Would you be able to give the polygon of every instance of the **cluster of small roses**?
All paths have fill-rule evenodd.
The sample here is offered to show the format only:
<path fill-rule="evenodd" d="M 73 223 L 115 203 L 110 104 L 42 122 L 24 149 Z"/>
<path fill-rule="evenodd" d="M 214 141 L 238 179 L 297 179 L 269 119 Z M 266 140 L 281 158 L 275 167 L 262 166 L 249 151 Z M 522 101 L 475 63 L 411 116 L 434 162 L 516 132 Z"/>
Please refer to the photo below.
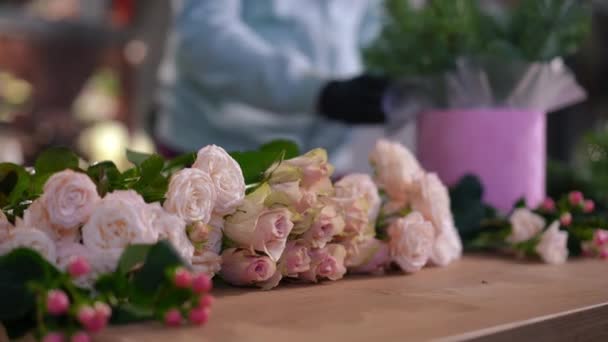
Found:
<path fill-rule="evenodd" d="M 224 233 L 231 247 L 222 252 L 223 265 L 220 275 L 231 284 L 259 286 L 266 289 L 274 287 L 283 279 L 304 282 L 341 279 L 346 272 L 374 274 L 382 273 L 394 264 L 408 274 L 419 270 L 430 262 L 435 265 L 444 266 L 459 258 L 462 252 L 462 245 L 453 221 L 447 189 L 435 175 L 424 172 L 410 152 L 401 145 L 380 139 L 370 157 L 376 170 L 375 179 L 365 174 L 349 174 L 333 184 L 330 179 L 333 169 L 327 160 L 326 152 L 318 148 L 301 156 L 275 164 L 266 171 L 266 181 L 249 194 L 234 214 L 226 217 Z M 386 196 L 380 197 L 377 184 L 384 190 Z"/>
<path fill-rule="evenodd" d="M 523 255 L 535 254 L 541 258 L 544 262 L 552 264 L 561 264 L 566 261 L 570 253 L 568 246 L 579 246 L 584 255 L 608 258 L 608 231 L 592 226 L 596 220 L 593 215 L 595 210 L 595 203 L 590 199 L 586 199 L 581 191 L 573 191 L 564 196 L 557 201 L 551 198 L 546 198 L 540 206 L 534 210 L 523 208 L 516 208 L 509 217 L 509 233 L 506 237 L 506 241 L 510 248 Z M 548 227 L 547 222 L 552 222 Z"/>

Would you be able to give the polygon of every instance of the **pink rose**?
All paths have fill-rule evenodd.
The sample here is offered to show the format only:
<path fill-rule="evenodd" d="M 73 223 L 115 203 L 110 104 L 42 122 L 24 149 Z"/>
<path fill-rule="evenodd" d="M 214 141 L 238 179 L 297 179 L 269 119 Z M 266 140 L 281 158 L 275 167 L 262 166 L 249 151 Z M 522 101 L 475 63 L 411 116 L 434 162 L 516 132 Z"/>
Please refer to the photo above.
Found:
<path fill-rule="evenodd" d="M 96 186 L 86 174 L 75 172 L 71 170 L 64 170 L 53 175 L 48 179 L 44 186 L 44 192 L 40 199 L 43 205 L 47 210 L 50 223 L 53 225 L 64 229 L 77 228 L 86 222 L 89 218 L 100 198 L 97 192 Z"/>
<path fill-rule="evenodd" d="M 175 173 L 171 177 L 164 205 L 165 210 L 171 213 L 175 214 L 188 223 L 200 222 L 208 223 L 217 200 L 215 185 L 211 177 L 206 173 L 198 169 L 192 168 L 186 168 Z"/>
<path fill-rule="evenodd" d="M 233 285 L 240 286 L 248 286 L 255 285 L 259 286 L 273 277 L 276 271 L 276 264 L 269 257 L 255 254 L 245 249 L 231 248 L 223 251 L 222 256 L 222 268 L 219 274 L 224 280 Z"/>
<path fill-rule="evenodd" d="M 351 199 L 358 199 L 362 197 L 367 203 L 369 221 L 374 222 L 378 215 L 381 203 L 377 187 L 370 176 L 366 174 L 351 174 L 344 177 L 334 184 L 336 198 Z"/>
<path fill-rule="evenodd" d="M 350 273 L 373 274 L 382 273 L 390 262 L 390 258 L 388 244 L 371 236 L 362 236 L 341 243 L 345 246 L 347 253 L 345 264 Z"/>
<path fill-rule="evenodd" d="M 329 185 L 331 188 L 331 182 L 328 181 L 333 172 L 333 167 L 328 162 L 327 152 L 323 149 L 318 148 L 310 151 L 303 155 L 287 160 L 282 161 L 272 166 L 266 171 L 266 175 L 269 179 L 270 184 L 276 184 L 296 181 L 300 181 L 300 186 L 305 189 L 310 189 L 314 188 L 318 190 L 325 188 Z"/>
<path fill-rule="evenodd" d="M 519 208 L 514 210 L 509 219 L 511 226 L 511 232 L 507 239 L 508 242 L 513 243 L 518 243 L 530 240 L 540 233 L 541 233 L 546 224 L 543 217 L 534 213 L 526 208 Z"/>
<path fill-rule="evenodd" d="M 414 181 L 422 171 L 418 162 L 411 152 L 402 145 L 398 143 L 391 142 L 385 139 L 381 139 L 377 141 L 374 149 L 370 154 L 370 161 L 375 172 L 375 180 L 379 187 L 384 190 L 390 199 L 396 202 L 405 203 L 409 200 L 408 195 L 412 190 Z"/>
<path fill-rule="evenodd" d="M 321 279 L 338 280 L 342 278 L 346 272 L 346 268 L 344 264 L 346 256 L 346 250 L 342 245 L 336 244 L 327 244 L 324 248 L 312 249 L 309 252 L 311 260 L 310 268 L 307 272 L 300 273 L 299 278 L 305 280 L 312 282 L 316 282 Z"/>
<path fill-rule="evenodd" d="M 7 239 L 10 233 L 14 228 L 1 209 L 0 210 L 0 243 L 1 243 Z"/>
<path fill-rule="evenodd" d="M 67 228 L 52 224 L 46 207 L 45 206 L 43 201 L 39 198 L 31 203 L 29 207 L 24 212 L 22 220 L 15 221 L 17 228 L 32 228 L 40 230 L 44 232 L 53 240 L 57 242 L 77 242 L 80 238 L 80 231 L 78 226 Z"/>
<path fill-rule="evenodd" d="M 344 224 L 343 235 L 350 237 L 360 235 L 371 229 L 370 221 L 369 216 L 369 207 L 366 200 L 363 198 L 334 198 L 334 203 L 340 207 L 343 214 Z"/>
<path fill-rule="evenodd" d="M 294 240 L 287 242 L 286 248 L 279 262 L 278 266 L 283 276 L 292 277 L 298 277 L 298 274 L 308 271 L 310 268 L 311 259 L 308 253 L 309 251 L 308 246 L 303 240 Z"/>
<path fill-rule="evenodd" d="M 121 251 L 128 245 L 139 243 L 153 243 L 157 241 L 158 237 L 158 232 L 150 226 L 150 216 L 147 206 L 139 194 L 132 190 L 126 191 L 115 191 L 107 195 L 100 201 L 88 222 L 82 227 L 83 244 L 88 248 L 96 252 L 102 252 L 110 250 Z"/>
<path fill-rule="evenodd" d="M 415 181 L 415 190 L 411 200 L 413 210 L 418 211 L 423 215 L 425 219 L 431 222 L 435 230 L 435 242 L 434 251 L 431 255 L 431 261 L 438 266 L 445 266 L 461 257 L 463 248 L 461 240 L 454 223 L 451 209 L 449 193 L 446 187 L 435 173 L 427 173 L 419 176 Z"/>
<path fill-rule="evenodd" d="M 387 231 L 389 238 L 389 252 L 392 259 L 404 272 L 411 273 L 416 272 L 426 265 L 433 250 L 434 240 L 434 229 L 432 223 L 425 220 L 423 216 L 417 212 L 413 212 L 406 217 L 398 219 L 391 224 Z"/>
<path fill-rule="evenodd" d="M 194 271 L 198 273 L 202 273 L 212 277 L 221 270 L 222 259 L 221 256 L 216 253 L 212 251 L 206 250 L 197 250 L 194 254 L 192 260 L 192 266 Z"/>
<path fill-rule="evenodd" d="M 157 232 L 158 236 L 158 240 L 166 240 L 170 242 L 176 250 L 186 262 L 190 262 L 193 256 L 194 251 L 194 247 L 190 241 L 186 232 L 186 223 L 181 218 L 176 215 L 171 214 L 167 212 L 161 207 L 159 203 L 154 203 L 147 206 L 148 217 L 150 221 L 151 228 Z"/>
<path fill-rule="evenodd" d="M 233 213 L 236 208 L 240 205 L 245 196 L 245 183 L 243 174 L 239 164 L 222 148 L 214 145 L 210 145 L 199 150 L 196 160 L 192 167 L 207 173 L 213 181 L 217 197 L 213 211 L 219 215 L 225 215 Z"/>
<path fill-rule="evenodd" d="M 31 228 L 20 228 L 12 229 L 8 237 L 8 238 L 0 243 L 0 255 L 6 254 L 15 249 L 22 247 L 30 248 L 37 252 L 51 264 L 56 264 L 57 258 L 56 245 L 48 235 L 42 231 Z"/>
<path fill-rule="evenodd" d="M 309 226 L 302 235 L 302 239 L 308 242 L 314 248 L 323 248 L 326 244 L 332 240 L 334 236 L 341 234 L 344 230 L 345 224 L 343 215 L 335 205 L 327 203 L 319 208 L 313 210 L 309 215 L 309 222 L 303 221 L 302 226 Z"/>
<path fill-rule="evenodd" d="M 265 203 L 272 190 L 268 184 L 264 184 L 246 197 L 243 203 L 234 214 L 227 217 L 224 226 L 224 234 L 231 240 L 241 247 L 248 248 L 266 253 L 273 261 L 278 261 L 285 247 L 287 238 L 293 228 L 292 215 L 291 211 L 284 207 L 266 208 Z"/>

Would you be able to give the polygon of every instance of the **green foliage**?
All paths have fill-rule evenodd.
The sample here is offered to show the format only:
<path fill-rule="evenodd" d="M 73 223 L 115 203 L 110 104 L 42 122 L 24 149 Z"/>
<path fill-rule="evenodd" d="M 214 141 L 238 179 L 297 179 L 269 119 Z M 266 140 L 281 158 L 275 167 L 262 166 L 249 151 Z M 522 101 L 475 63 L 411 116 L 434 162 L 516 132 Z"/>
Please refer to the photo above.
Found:
<path fill-rule="evenodd" d="M 476 176 L 471 175 L 467 175 L 462 178 L 460 182 L 450 189 L 451 207 L 455 222 L 460 234 L 465 240 L 477 235 L 484 220 L 488 220 L 496 218 L 497 214 L 495 209 L 487 205 L 483 201 L 483 187 L 480 181 Z"/>
<path fill-rule="evenodd" d="M 441 73 L 450 70 L 459 57 L 469 57 L 492 56 L 503 59 L 516 59 L 530 61 L 546 61 L 558 56 L 573 54 L 590 29 L 590 10 L 577 0 L 522 0 L 515 8 L 496 13 L 482 9 L 483 2 L 475 0 L 430 0 L 427 6 L 416 10 L 408 0 L 385 0 L 385 20 L 381 34 L 368 50 L 363 52 L 369 68 L 394 76 L 429 75 Z"/>

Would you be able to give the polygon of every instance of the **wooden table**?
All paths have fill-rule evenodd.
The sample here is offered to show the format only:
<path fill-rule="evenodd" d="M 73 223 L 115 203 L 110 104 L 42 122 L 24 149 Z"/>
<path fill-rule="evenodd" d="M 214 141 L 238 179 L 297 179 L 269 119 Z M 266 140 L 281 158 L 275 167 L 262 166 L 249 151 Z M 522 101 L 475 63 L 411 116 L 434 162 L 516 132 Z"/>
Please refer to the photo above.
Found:
<path fill-rule="evenodd" d="M 216 301 L 211 320 L 204 328 L 167 329 L 156 323 L 113 328 L 101 334 L 96 341 L 130 342 L 135 341 L 155 342 L 218 341 L 363 341 L 367 342 L 432 340 L 453 341 L 475 339 L 481 341 L 608 341 L 608 263 L 597 260 L 584 260 L 572 261 L 565 265 L 553 266 L 489 257 L 469 256 L 448 268 L 430 268 L 411 276 L 395 275 L 380 277 L 350 277 L 343 281 L 323 283 L 316 286 L 284 286 L 268 292 L 249 289 L 219 289 L 215 291 Z"/>

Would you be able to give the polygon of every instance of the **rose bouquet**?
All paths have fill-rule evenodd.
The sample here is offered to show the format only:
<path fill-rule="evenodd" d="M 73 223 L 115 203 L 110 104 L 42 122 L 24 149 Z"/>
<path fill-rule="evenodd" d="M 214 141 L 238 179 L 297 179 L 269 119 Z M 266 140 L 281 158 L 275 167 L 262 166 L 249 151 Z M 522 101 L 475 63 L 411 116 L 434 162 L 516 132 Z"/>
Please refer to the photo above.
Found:
<path fill-rule="evenodd" d="M 393 268 L 412 274 L 428 264 L 444 266 L 460 257 L 462 249 L 453 221 L 447 189 L 434 174 L 426 173 L 407 149 L 398 144 L 380 140 L 370 157 L 376 175 L 352 174 L 333 182 L 333 170 L 325 150 L 316 149 L 299 156 L 296 145 L 283 141 L 272 142 L 255 151 L 229 153 L 217 146 L 206 146 L 199 151 L 166 162 L 158 156 L 127 152 L 134 168 L 121 172 L 110 161 L 86 165 L 66 149 L 53 149 L 41 154 L 32 170 L 13 164 L 0 164 L 0 272 L 12 290 L 0 293 L 0 300 L 18 309 L 0 310 L 0 319 L 12 338 L 35 328 L 35 335 L 47 341 L 74 340 L 83 341 L 109 323 L 121 323 L 157 317 L 170 326 L 180 325 L 184 320 L 200 325 L 207 321 L 211 302 L 211 278 L 217 275 L 230 284 L 271 289 L 283 281 L 314 283 L 324 280 L 338 280 L 348 273 L 379 274 Z M 32 268 L 32 272 L 20 274 L 21 267 Z"/>

